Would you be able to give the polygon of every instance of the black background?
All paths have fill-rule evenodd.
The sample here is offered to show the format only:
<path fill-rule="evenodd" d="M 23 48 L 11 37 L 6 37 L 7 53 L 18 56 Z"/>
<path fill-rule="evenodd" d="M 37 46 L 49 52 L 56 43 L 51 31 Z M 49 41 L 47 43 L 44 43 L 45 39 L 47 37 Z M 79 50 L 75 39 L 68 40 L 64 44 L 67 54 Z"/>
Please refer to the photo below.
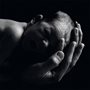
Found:
<path fill-rule="evenodd" d="M 0 0 L 0 18 L 2 18 L 7 19 L 5 18 L 12 19 L 18 21 L 22 21 L 29 22 L 32 17 L 40 13 L 47 14 L 48 12 L 51 13 L 60 10 L 65 12 L 69 14 L 72 18 L 80 23 L 82 27 L 82 30 L 84 34 L 83 42 L 85 43 L 85 47 L 83 52 L 77 64 L 73 69 L 68 75 L 64 77 L 60 83 L 56 85 L 51 85 L 46 87 L 51 90 L 52 87 L 54 89 L 59 88 L 61 90 L 63 89 L 68 90 L 88 90 L 89 88 L 89 77 L 90 79 L 89 73 L 90 71 L 89 64 L 90 66 L 89 61 L 90 63 L 89 59 L 90 41 L 90 37 L 89 22 L 90 18 L 89 5 L 90 5 L 89 0 L 85 1 L 72 0 Z"/>

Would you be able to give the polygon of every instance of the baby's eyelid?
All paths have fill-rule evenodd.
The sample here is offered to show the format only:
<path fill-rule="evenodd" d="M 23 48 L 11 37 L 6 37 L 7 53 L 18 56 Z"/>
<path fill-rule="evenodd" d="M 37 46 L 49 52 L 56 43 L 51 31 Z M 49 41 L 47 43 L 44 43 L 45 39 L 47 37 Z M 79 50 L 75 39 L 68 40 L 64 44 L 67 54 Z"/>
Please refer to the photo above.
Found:
<path fill-rule="evenodd" d="M 49 34 L 49 30 L 47 29 L 48 28 L 44 29 L 44 32 L 47 34 Z"/>
<path fill-rule="evenodd" d="M 46 28 L 44 30 L 45 35 L 49 38 L 50 36 L 50 29 Z"/>

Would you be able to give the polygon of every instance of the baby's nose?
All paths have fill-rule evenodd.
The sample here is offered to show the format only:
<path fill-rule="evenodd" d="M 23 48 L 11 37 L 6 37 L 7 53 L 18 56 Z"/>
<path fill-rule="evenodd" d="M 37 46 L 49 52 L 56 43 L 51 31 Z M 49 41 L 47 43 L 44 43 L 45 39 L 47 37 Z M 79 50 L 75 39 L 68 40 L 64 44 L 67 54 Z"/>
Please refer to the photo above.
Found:
<path fill-rule="evenodd" d="M 44 40 L 42 41 L 44 46 L 45 47 L 47 48 L 49 45 L 49 41 L 48 40 Z"/>
<path fill-rule="evenodd" d="M 47 48 L 49 45 L 49 44 L 48 40 L 31 40 L 30 42 L 30 46 L 33 51 L 40 52 L 44 52 Z"/>

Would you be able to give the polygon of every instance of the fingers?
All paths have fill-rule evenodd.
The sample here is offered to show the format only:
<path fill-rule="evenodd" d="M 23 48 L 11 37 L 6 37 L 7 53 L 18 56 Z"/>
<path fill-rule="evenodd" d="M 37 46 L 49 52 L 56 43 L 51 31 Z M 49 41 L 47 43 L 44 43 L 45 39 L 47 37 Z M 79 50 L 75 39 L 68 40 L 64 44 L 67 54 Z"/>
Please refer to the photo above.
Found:
<path fill-rule="evenodd" d="M 47 82 L 48 83 L 48 82 L 52 82 L 54 80 L 52 78 L 53 76 L 52 72 L 50 71 L 56 67 L 61 63 L 64 57 L 64 53 L 61 51 L 56 52 L 54 55 L 51 56 L 48 60 L 48 61 L 42 63 L 37 63 L 37 64 L 35 64 L 32 67 L 30 67 L 31 68 L 31 70 L 29 70 L 30 73 L 29 73 L 29 77 L 30 75 L 32 76 L 29 78 L 34 79 L 35 81 L 39 81 L 40 80 L 43 83 L 43 82 Z M 35 75 L 36 74 L 36 75 Z M 32 77 L 32 78 L 31 78 Z"/>
<path fill-rule="evenodd" d="M 79 59 L 80 56 L 82 52 L 85 45 L 82 43 L 79 45 L 78 46 L 75 51 L 73 57 L 72 61 L 69 68 L 66 73 L 68 73 L 75 65 Z"/>
<path fill-rule="evenodd" d="M 67 73 L 71 70 L 74 65 L 75 67 L 76 62 L 78 61 L 84 47 L 84 44 L 82 42 L 83 35 L 80 24 L 77 22 L 76 21 L 77 27 L 76 29 L 78 30 L 78 38 L 79 36 L 78 40 L 75 40 L 79 42 L 77 42 L 77 46 L 73 56 L 72 62 L 68 70 L 67 69 Z"/>
<path fill-rule="evenodd" d="M 65 43 L 65 39 L 63 38 L 61 38 L 61 44 L 60 42 L 59 46 L 61 49 L 61 51 L 63 51 Z"/>
<path fill-rule="evenodd" d="M 48 61 L 47 61 L 42 64 L 42 68 L 41 72 L 44 73 L 44 74 L 58 66 L 62 61 L 64 57 L 64 53 L 62 51 L 58 51 L 58 52 L 51 56 Z"/>
<path fill-rule="evenodd" d="M 79 40 L 78 44 L 80 44 L 82 41 L 83 37 L 83 33 L 81 29 L 81 25 L 77 22 L 76 22 L 79 33 Z"/>
<path fill-rule="evenodd" d="M 79 44 L 82 42 L 83 34 L 82 29 L 81 31 L 81 26 L 76 20 L 76 27 L 74 28 L 73 41 L 77 42 L 77 47 L 78 45 Z"/>
<path fill-rule="evenodd" d="M 57 50 L 63 51 L 65 43 L 65 39 L 63 38 L 61 38 L 58 45 Z"/>
<path fill-rule="evenodd" d="M 74 36 L 74 40 L 78 45 L 79 39 L 79 32 L 78 28 L 75 28 L 74 30 L 75 38 Z"/>
<path fill-rule="evenodd" d="M 77 22 L 77 26 L 79 30 L 79 45 L 82 41 L 83 37 L 83 33 L 81 29 L 81 25 L 78 23 Z"/>
<path fill-rule="evenodd" d="M 73 41 L 70 46 L 65 59 L 63 63 L 63 66 L 59 68 L 58 69 L 56 72 L 55 79 L 56 77 L 56 80 L 60 81 L 65 74 L 69 67 L 72 61 L 73 56 L 76 45 L 76 42 Z"/>
<path fill-rule="evenodd" d="M 82 52 L 85 45 L 82 43 L 76 48 L 72 62 L 72 66 L 74 66 L 78 60 Z"/>
<path fill-rule="evenodd" d="M 76 46 L 76 42 L 73 41 L 70 46 L 66 56 L 67 62 L 70 62 L 71 63 L 74 51 Z"/>

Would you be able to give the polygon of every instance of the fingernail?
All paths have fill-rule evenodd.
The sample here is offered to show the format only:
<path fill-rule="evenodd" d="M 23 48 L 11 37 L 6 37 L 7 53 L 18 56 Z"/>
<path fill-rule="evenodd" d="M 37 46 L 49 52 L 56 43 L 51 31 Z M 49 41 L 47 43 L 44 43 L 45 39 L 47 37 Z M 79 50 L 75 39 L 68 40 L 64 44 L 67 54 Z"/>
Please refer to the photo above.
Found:
<path fill-rule="evenodd" d="M 58 51 L 57 53 L 57 57 L 58 55 L 62 60 L 64 57 L 64 53 L 62 51 Z"/>
<path fill-rule="evenodd" d="M 62 43 L 64 41 L 66 40 L 63 38 L 61 38 Z"/>
<path fill-rule="evenodd" d="M 78 23 L 77 20 L 76 23 Z"/>
<path fill-rule="evenodd" d="M 77 44 L 74 40 L 73 43 L 74 46 Z"/>
<path fill-rule="evenodd" d="M 84 48 L 85 46 L 86 45 L 82 43 L 82 47 Z"/>
<path fill-rule="evenodd" d="M 79 47 L 81 49 L 83 49 L 85 46 L 82 42 Z"/>
<path fill-rule="evenodd" d="M 62 37 L 59 41 L 60 43 L 64 43 L 65 41 L 64 37 L 63 39 Z"/>

